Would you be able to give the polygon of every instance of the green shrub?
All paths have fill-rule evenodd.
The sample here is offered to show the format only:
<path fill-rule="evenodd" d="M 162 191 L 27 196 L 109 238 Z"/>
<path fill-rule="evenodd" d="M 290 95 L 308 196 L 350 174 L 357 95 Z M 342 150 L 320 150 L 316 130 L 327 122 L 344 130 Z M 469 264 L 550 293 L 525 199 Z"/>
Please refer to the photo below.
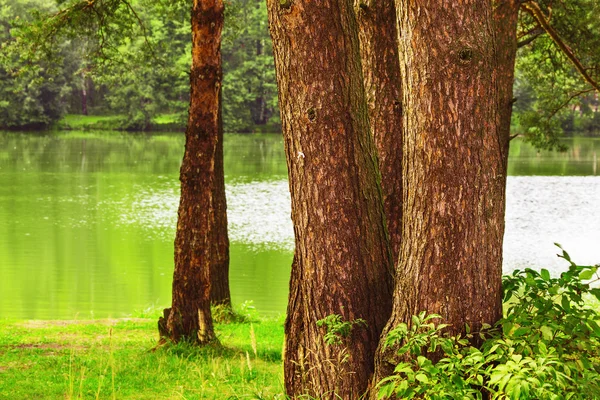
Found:
<path fill-rule="evenodd" d="M 387 335 L 386 346 L 395 346 L 402 361 L 396 365 L 394 374 L 378 383 L 379 398 L 466 399 L 599 399 L 600 393 L 600 313 L 588 305 L 592 298 L 600 299 L 600 289 L 591 285 L 599 281 L 598 266 L 579 266 L 572 262 L 568 254 L 561 248 L 561 257 L 569 263 L 569 269 L 554 279 L 546 269 L 539 272 L 530 269 L 518 270 L 503 278 L 505 315 L 494 327 L 484 326 L 481 332 L 469 333 L 463 337 L 450 337 L 444 334 L 445 325 L 432 322 L 440 315 L 428 315 L 424 312 L 413 318 L 411 325 L 401 324 Z M 442 357 L 436 364 L 426 357 L 427 352 L 440 352 Z M 484 341 L 478 349 L 470 344 L 476 334 Z"/>

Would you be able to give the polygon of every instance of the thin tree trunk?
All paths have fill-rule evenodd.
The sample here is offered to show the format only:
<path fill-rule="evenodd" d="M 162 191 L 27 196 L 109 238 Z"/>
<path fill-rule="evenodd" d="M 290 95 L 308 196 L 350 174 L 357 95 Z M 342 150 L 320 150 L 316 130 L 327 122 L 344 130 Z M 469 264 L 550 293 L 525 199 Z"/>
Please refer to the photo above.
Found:
<path fill-rule="evenodd" d="M 174 341 L 187 340 L 202 344 L 215 340 L 210 306 L 211 294 L 211 282 L 214 278 L 214 271 L 228 268 L 228 245 L 226 211 L 223 171 L 223 140 L 220 97 L 222 75 L 220 46 L 223 21 L 223 0 L 194 0 L 192 10 L 192 66 L 190 75 L 191 95 L 184 156 L 180 172 L 181 194 L 175 243 L 175 265 L 171 309 L 165 310 L 165 317 L 158 322 L 161 335 Z"/>
<path fill-rule="evenodd" d="M 289 174 L 296 248 L 292 268 L 286 334 L 284 377 L 287 394 L 293 398 L 306 395 L 324 399 L 353 399 L 365 392 L 373 367 L 373 356 L 380 332 L 390 312 L 392 279 L 391 254 L 386 235 L 375 150 L 369 128 L 359 55 L 357 26 L 351 0 L 293 1 L 267 0 L 273 42 L 285 147 Z M 317 327 L 317 321 L 333 314 L 340 315 L 344 321 L 366 320 L 367 326 L 355 325 L 349 336 L 341 338 L 341 344 L 327 345 L 324 341 L 326 327 Z"/>
<path fill-rule="evenodd" d="M 264 79 L 264 73 L 261 67 L 261 79 L 259 85 L 259 95 L 255 99 L 256 110 L 256 114 L 253 122 L 257 125 L 264 125 L 267 123 L 266 112 L 266 102 L 263 85 Z M 256 54 L 257 58 L 263 55 L 264 51 L 264 46 L 263 39 L 256 39 Z"/>
<path fill-rule="evenodd" d="M 87 102 L 88 98 L 87 89 L 87 80 L 85 74 L 82 77 L 81 97 L 82 115 L 88 115 L 88 111 Z"/>
<path fill-rule="evenodd" d="M 400 65 L 403 85 L 404 133 L 402 246 L 396 272 L 397 277 L 392 315 L 384 330 L 384 334 L 401 322 L 410 323 L 411 316 L 422 311 L 441 314 L 451 334 L 464 333 L 466 323 L 474 330 L 480 329 L 483 323 L 494 324 L 502 314 L 501 295 L 502 247 L 504 229 L 506 138 L 501 126 L 504 91 L 500 89 L 506 76 L 500 73 L 497 35 L 491 1 L 485 0 L 468 0 L 456 2 L 397 0 L 397 12 L 401 34 L 399 42 Z M 389 350 L 379 349 L 376 359 L 375 381 L 392 373 L 394 360 Z"/>
<path fill-rule="evenodd" d="M 401 240 L 402 188 L 402 98 L 400 70 L 398 54 L 398 41 L 396 12 L 393 0 L 356 0 L 356 7 L 359 26 L 359 35 L 363 75 L 371 129 L 377 150 L 382 181 L 384 207 L 394 264 L 397 262 Z"/>

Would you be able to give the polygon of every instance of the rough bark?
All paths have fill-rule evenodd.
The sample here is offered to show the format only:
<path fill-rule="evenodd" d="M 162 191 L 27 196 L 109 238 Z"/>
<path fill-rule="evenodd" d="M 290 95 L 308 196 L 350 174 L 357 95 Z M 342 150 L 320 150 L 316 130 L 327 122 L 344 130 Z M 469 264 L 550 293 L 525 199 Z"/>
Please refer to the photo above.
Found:
<path fill-rule="evenodd" d="M 362 67 L 371 131 L 374 138 L 379 159 L 384 207 L 392 252 L 393 262 L 397 262 L 401 238 L 402 188 L 402 103 L 401 80 L 398 53 L 398 41 L 396 12 L 393 0 L 370 1 L 366 0 L 356 0 L 355 7 L 359 24 L 359 33 Z"/>
<path fill-rule="evenodd" d="M 496 32 L 496 38 L 498 55 L 497 56 L 498 83 L 499 99 L 498 104 L 500 116 L 500 120 L 499 137 L 501 141 L 501 146 L 504 150 L 504 177 L 506 180 L 507 172 L 508 154 L 512 111 L 514 102 L 513 89 L 516 55 L 518 47 L 517 28 L 519 12 L 522 1 L 518 0 L 500 0 L 495 3 L 494 14 L 493 13 Z"/>
<path fill-rule="evenodd" d="M 231 308 L 231 300 L 229 280 L 229 250 L 228 227 L 226 208 L 226 200 L 224 176 L 223 133 L 222 106 L 222 92 L 219 88 L 218 109 L 218 141 L 215 156 L 215 186 L 214 199 L 215 203 L 214 226 L 216 227 L 218 237 L 212 242 L 213 248 L 212 253 L 214 258 L 210 265 L 211 269 L 210 281 L 211 287 L 210 301 L 212 305 L 220 305 Z"/>
<path fill-rule="evenodd" d="M 291 274 L 289 303 L 285 328 L 286 336 L 284 375 L 286 391 L 292 399 L 304 395 L 325 399 L 342 398 L 357 398 L 366 390 L 373 367 L 373 357 L 379 334 L 389 315 L 391 302 L 391 254 L 386 236 L 378 169 L 373 141 L 370 135 L 359 54 L 357 26 L 351 0 L 294 1 L 268 0 L 267 4 L 274 49 L 284 139 L 289 175 L 296 249 Z M 346 321 L 365 319 L 367 326 L 355 326 L 350 335 L 338 345 L 324 344 L 325 327 L 318 327 L 316 321 L 337 313 Z"/>
<path fill-rule="evenodd" d="M 228 244 L 223 165 L 223 136 L 221 118 L 220 96 L 222 75 L 220 46 L 223 21 L 223 0 L 194 0 L 192 8 L 192 65 L 190 75 L 191 94 L 184 156 L 180 172 L 181 194 L 175 243 L 175 265 L 171 309 L 167 309 L 159 324 L 161 335 L 175 342 L 186 340 L 202 344 L 215 340 L 210 306 L 212 281 L 218 281 L 214 274 L 228 270 Z"/>
<path fill-rule="evenodd" d="M 397 267 L 392 316 L 384 330 L 384 334 L 401 322 L 410 323 L 410 317 L 422 311 L 440 314 L 452 335 L 464 332 L 466 324 L 476 331 L 483 323 L 494 324 L 501 316 L 501 278 L 504 220 L 507 138 L 501 126 L 503 102 L 506 94 L 501 81 L 507 77 L 499 72 L 499 57 L 496 27 L 491 1 L 485 0 L 468 0 L 456 2 L 396 0 L 400 32 L 399 49 L 403 91 L 404 124 L 403 133 L 403 196 L 402 243 Z M 392 373 L 394 360 L 389 350 L 379 349 L 376 358 L 376 381 Z"/>

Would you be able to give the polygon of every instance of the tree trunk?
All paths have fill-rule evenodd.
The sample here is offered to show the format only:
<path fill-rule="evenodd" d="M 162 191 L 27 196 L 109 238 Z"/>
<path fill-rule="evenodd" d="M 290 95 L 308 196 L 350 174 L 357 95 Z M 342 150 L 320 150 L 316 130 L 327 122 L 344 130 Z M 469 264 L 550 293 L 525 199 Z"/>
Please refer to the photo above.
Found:
<path fill-rule="evenodd" d="M 267 123 L 266 110 L 266 102 L 263 85 L 264 79 L 264 73 L 263 68 L 260 68 L 261 77 L 258 90 L 259 90 L 259 95 L 255 99 L 255 110 L 254 123 L 257 125 L 264 125 Z M 264 51 L 264 46 L 263 39 L 256 39 L 256 50 L 257 62 L 259 59 L 259 57 L 263 55 Z"/>
<path fill-rule="evenodd" d="M 218 227 L 219 235 L 217 239 L 213 241 L 213 248 L 214 262 L 211 263 L 211 274 L 210 278 L 211 288 L 211 293 L 210 297 L 212 305 L 222 305 L 231 308 L 231 300 L 229 280 L 229 250 L 228 227 L 226 208 L 226 201 L 224 175 L 223 136 L 222 103 L 222 91 L 219 89 L 219 108 L 218 112 L 219 126 L 218 130 L 219 134 L 219 141 L 215 155 L 215 171 L 219 171 L 215 176 L 215 193 L 214 197 L 215 203 L 214 226 Z"/>
<path fill-rule="evenodd" d="M 82 78 L 81 97 L 82 115 L 88 115 L 88 111 L 87 102 L 88 98 L 87 89 L 87 79 L 85 75 L 86 74 L 82 74 Z"/>
<path fill-rule="evenodd" d="M 356 0 L 357 4 L 356 8 L 359 25 L 359 35 L 363 75 L 371 129 L 379 158 L 379 166 L 381 172 L 384 208 L 394 264 L 397 262 L 401 239 L 402 187 L 402 100 L 400 69 L 398 55 L 398 42 L 396 12 L 393 0 Z"/>
<path fill-rule="evenodd" d="M 357 26 L 351 0 L 323 0 L 318 2 L 305 0 L 267 0 L 274 52 L 285 146 L 289 175 L 296 248 L 292 268 L 286 326 L 286 346 L 284 364 L 284 379 L 287 394 L 293 398 L 305 395 L 326 399 L 340 398 L 349 399 L 357 398 L 366 390 L 373 367 L 373 357 L 378 338 L 390 312 L 392 279 L 391 254 L 386 236 L 378 169 L 373 141 L 369 129 L 359 54 Z M 333 314 L 340 315 L 344 321 L 366 320 L 367 326 L 355 324 L 349 335 L 341 338 L 341 344 L 326 345 L 324 338 L 327 328 L 317 326 L 317 321 Z M 330 324 L 329 331 L 337 326 Z"/>
<path fill-rule="evenodd" d="M 498 54 L 498 83 L 499 99 L 498 103 L 500 118 L 499 135 L 504 153 L 504 170 L 503 175 L 506 183 L 511 121 L 512 111 L 514 102 L 513 89 L 516 53 L 518 48 L 517 29 L 519 11 L 522 1 L 518 0 L 504 0 L 496 2 L 493 15 L 495 24 Z"/>
<path fill-rule="evenodd" d="M 180 172 L 181 194 L 175 243 L 175 265 L 171 309 L 165 310 L 165 315 L 159 323 L 160 333 L 175 342 L 187 340 L 202 344 L 215 340 L 210 309 L 211 291 L 211 281 L 215 280 L 215 272 L 228 269 L 228 244 L 223 165 L 223 139 L 220 99 L 222 73 L 220 47 L 223 22 L 223 0 L 194 0 L 192 10 L 192 66 L 190 75 L 191 95 L 184 156 Z"/>
<path fill-rule="evenodd" d="M 502 293 L 501 282 L 504 221 L 507 140 L 501 121 L 504 115 L 501 110 L 507 76 L 499 71 L 502 53 L 497 50 L 502 41 L 497 41 L 491 1 L 485 0 L 469 0 L 454 2 L 396 0 L 400 31 L 399 50 L 403 89 L 404 126 L 403 131 L 403 210 L 402 229 L 403 239 L 400 251 L 392 315 L 384 330 L 384 335 L 401 322 L 410 323 L 411 316 L 423 311 L 441 314 L 450 334 L 464 333 L 466 323 L 474 330 L 480 329 L 483 323 L 494 324 L 502 315 Z M 393 373 L 389 351 L 381 349 L 377 352 L 375 380 Z"/>
<path fill-rule="evenodd" d="M 258 95 L 255 99 L 255 104 L 253 116 L 253 121 L 255 125 L 264 125 L 268 122 L 266 110 L 266 101 L 265 97 L 263 84 L 264 80 L 264 73 L 261 68 L 261 76 L 258 88 L 257 86 Z M 263 47 L 262 40 L 256 40 L 257 58 L 262 56 L 263 51 Z"/>

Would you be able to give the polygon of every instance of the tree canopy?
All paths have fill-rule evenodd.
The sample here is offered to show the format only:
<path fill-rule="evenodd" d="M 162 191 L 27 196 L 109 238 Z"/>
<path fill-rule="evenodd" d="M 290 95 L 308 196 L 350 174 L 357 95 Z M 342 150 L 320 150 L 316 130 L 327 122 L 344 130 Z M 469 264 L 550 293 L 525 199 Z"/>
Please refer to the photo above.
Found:
<path fill-rule="evenodd" d="M 34 124 L 49 126 L 66 114 L 121 115 L 120 127 L 124 129 L 143 130 L 148 128 L 153 118 L 163 114 L 171 114 L 183 127 L 189 101 L 190 36 L 189 5 L 185 2 L 165 2 L 148 0 L 126 1 L 68 1 L 52 6 L 37 0 L 3 0 L 0 4 L 0 41 L 3 45 L 0 92 L 6 94 L 0 104 L 0 126 L 18 128 Z M 276 131 L 280 128 L 271 42 L 268 33 L 265 3 L 257 0 L 234 0 L 226 4 L 226 21 L 223 34 L 224 102 L 224 124 L 227 132 Z"/>

